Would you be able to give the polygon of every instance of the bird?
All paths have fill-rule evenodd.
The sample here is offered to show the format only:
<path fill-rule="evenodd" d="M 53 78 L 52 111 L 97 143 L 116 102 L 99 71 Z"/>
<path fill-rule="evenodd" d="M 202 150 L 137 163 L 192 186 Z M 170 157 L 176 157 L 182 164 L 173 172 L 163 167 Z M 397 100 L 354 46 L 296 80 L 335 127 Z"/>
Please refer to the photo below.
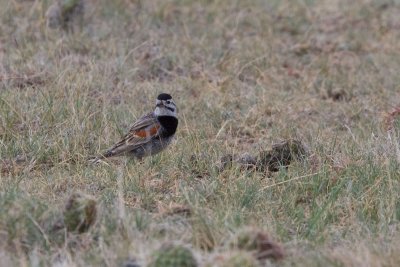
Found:
<path fill-rule="evenodd" d="M 105 158 L 120 156 L 128 156 L 140 161 L 145 157 L 154 155 L 164 150 L 171 142 L 174 138 L 178 124 L 177 107 L 170 94 L 166 93 L 160 93 L 157 97 L 154 111 L 146 114 L 138 119 L 131 127 L 128 133 L 118 142 L 105 152 L 91 160 L 91 162 L 96 163 Z"/>

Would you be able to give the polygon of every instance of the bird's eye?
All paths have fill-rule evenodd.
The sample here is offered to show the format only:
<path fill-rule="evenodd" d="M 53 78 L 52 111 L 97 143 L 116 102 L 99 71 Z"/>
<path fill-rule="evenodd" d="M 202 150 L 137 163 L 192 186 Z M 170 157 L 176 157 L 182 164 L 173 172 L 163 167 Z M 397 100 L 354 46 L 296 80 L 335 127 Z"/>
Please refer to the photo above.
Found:
<path fill-rule="evenodd" d="M 166 103 L 169 104 L 172 102 L 169 100 L 167 100 Z"/>

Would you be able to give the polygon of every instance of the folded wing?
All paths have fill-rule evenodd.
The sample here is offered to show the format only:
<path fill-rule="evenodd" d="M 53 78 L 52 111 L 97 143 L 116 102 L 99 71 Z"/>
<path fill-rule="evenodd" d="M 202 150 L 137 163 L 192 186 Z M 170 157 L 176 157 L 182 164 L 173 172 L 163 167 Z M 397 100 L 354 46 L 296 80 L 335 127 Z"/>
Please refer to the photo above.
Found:
<path fill-rule="evenodd" d="M 121 141 L 117 143 L 103 154 L 103 157 L 107 157 L 123 155 L 139 147 L 144 145 L 154 138 L 158 136 L 160 127 L 161 127 L 159 123 L 155 117 L 153 113 L 149 113 L 139 119 L 131 128 L 129 132 L 125 135 Z"/>

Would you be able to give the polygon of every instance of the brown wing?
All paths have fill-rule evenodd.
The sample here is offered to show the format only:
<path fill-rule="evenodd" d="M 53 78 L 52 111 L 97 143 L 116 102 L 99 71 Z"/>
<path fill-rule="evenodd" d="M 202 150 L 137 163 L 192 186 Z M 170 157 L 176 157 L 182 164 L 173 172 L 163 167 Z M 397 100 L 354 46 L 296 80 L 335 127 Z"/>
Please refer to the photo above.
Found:
<path fill-rule="evenodd" d="M 153 113 L 149 113 L 139 119 L 138 121 L 134 123 L 129 132 L 125 135 L 121 141 L 117 143 L 103 154 L 104 157 L 108 157 L 121 155 L 126 153 L 149 142 L 151 139 L 157 136 L 160 128 L 160 125 Z"/>
<path fill-rule="evenodd" d="M 158 123 L 158 122 L 153 112 L 150 112 L 143 116 L 138 119 L 131 127 L 129 131 L 129 132 L 136 131 L 136 130 L 144 128 L 154 123 Z"/>

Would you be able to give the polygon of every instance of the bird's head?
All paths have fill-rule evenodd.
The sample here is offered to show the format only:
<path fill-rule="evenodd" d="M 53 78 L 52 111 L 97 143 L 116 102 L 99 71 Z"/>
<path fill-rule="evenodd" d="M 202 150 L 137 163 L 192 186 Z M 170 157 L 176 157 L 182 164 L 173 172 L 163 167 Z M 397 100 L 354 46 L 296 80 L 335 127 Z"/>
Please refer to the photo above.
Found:
<path fill-rule="evenodd" d="M 159 94 L 156 100 L 156 105 L 154 113 L 157 116 L 170 116 L 177 117 L 177 108 L 170 94 L 164 93 L 160 93 L 162 94 Z"/>

